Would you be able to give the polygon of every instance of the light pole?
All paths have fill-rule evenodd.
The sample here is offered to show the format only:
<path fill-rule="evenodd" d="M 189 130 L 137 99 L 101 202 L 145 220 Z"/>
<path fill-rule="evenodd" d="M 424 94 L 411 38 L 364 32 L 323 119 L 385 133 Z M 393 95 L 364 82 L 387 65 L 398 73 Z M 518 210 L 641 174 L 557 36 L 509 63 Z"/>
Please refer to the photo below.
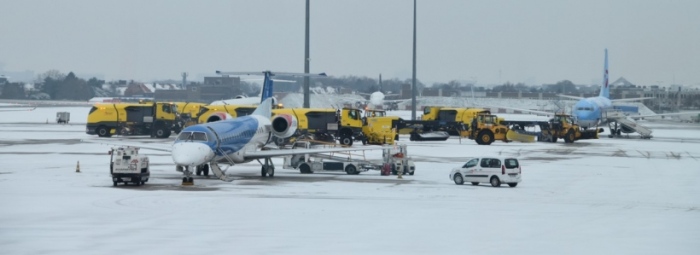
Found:
<path fill-rule="evenodd" d="M 304 64 L 305 62 L 304 73 L 309 74 L 309 66 L 310 62 L 309 53 L 309 24 L 310 16 L 309 12 L 310 6 L 310 0 L 306 0 L 306 11 L 305 34 L 305 57 Z M 310 108 L 310 100 L 309 77 L 305 75 L 304 79 L 304 99 L 303 108 Z"/>
<path fill-rule="evenodd" d="M 412 78 L 412 107 L 411 116 L 412 120 L 416 120 L 416 65 L 416 0 L 414 0 L 414 4 L 413 27 L 413 55 Z"/>

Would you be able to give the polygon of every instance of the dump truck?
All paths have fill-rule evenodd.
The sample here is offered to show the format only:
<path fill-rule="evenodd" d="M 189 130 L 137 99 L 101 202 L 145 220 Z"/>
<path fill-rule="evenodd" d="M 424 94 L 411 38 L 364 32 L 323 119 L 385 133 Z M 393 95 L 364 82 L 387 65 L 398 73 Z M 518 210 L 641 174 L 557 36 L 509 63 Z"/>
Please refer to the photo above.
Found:
<path fill-rule="evenodd" d="M 179 130 L 178 110 L 176 104 L 161 102 L 141 102 L 139 103 L 107 103 L 95 104 L 91 109 L 88 115 L 86 127 L 86 133 L 92 135 L 97 135 L 100 137 L 109 137 L 113 135 L 147 135 L 158 138 L 166 138 L 170 136 L 173 130 Z"/>

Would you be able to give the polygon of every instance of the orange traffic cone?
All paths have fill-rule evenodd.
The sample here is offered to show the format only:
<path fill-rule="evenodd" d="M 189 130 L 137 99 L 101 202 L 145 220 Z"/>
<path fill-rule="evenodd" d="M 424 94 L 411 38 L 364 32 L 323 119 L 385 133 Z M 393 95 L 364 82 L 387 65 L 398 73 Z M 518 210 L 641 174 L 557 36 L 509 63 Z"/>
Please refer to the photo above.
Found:
<path fill-rule="evenodd" d="M 80 169 L 79 160 L 77 163 L 76 169 L 76 173 L 80 173 Z"/>

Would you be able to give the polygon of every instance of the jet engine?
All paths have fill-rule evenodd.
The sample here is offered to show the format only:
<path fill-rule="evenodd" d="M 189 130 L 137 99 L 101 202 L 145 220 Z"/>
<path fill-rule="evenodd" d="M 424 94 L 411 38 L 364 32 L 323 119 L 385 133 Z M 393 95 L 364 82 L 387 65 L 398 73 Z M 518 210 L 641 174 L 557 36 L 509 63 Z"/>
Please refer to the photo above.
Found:
<path fill-rule="evenodd" d="M 206 120 L 207 123 L 212 122 L 224 120 L 229 120 L 234 118 L 226 112 L 215 112 L 208 116 Z"/>
<path fill-rule="evenodd" d="M 292 136 L 296 132 L 297 128 L 297 119 L 292 115 L 285 114 L 281 114 L 274 117 L 271 121 L 272 128 L 272 132 L 274 136 L 282 138 L 286 138 Z"/>

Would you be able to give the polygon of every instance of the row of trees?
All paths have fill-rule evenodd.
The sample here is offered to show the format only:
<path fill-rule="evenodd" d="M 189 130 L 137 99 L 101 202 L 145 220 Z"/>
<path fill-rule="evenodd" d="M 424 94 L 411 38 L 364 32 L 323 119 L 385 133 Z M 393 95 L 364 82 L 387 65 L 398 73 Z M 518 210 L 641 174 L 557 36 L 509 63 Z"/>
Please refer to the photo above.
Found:
<path fill-rule="evenodd" d="M 24 99 L 28 98 L 33 99 L 75 100 L 88 100 L 95 96 L 95 89 L 100 89 L 105 82 L 94 77 L 86 81 L 76 76 L 72 71 L 66 75 L 56 70 L 51 70 L 37 76 L 33 88 L 26 89 L 24 83 L 9 83 L 4 85 L 1 91 L 0 98 L 9 99 Z"/>

